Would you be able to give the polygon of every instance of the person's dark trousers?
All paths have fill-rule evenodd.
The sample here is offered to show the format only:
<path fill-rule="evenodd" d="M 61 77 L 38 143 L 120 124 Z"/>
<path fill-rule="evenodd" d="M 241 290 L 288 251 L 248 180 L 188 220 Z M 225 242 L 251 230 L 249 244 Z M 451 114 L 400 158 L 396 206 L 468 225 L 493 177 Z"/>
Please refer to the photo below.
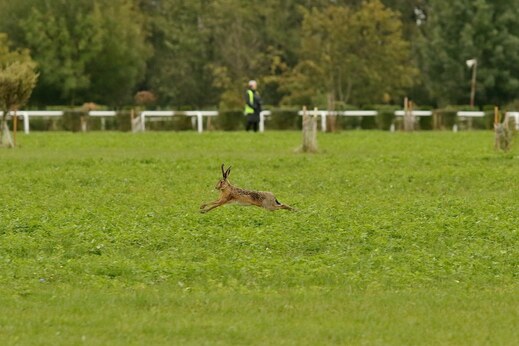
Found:
<path fill-rule="evenodd" d="M 249 114 L 247 117 L 246 131 L 250 131 L 251 129 L 255 132 L 259 131 L 258 130 L 259 122 L 260 118 L 258 113 L 252 113 L 254 114 Z"/>
<path fill-rule="evenodd" d="M 248 121 L 246 125 L 246 130 L 247 132 L 251 130 L 251 129 L 255 132 L 259 131 L 258 130 L 258 125 L 259 125 L 257 121 Z"/>

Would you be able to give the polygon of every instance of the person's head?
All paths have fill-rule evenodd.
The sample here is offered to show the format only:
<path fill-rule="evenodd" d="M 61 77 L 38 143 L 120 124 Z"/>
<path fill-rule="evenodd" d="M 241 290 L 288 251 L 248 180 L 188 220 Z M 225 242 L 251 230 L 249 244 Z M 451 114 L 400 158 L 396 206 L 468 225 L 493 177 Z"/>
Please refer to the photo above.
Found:
<path fill-rule="evenodd" d="M 256 90 L 257 86 L 257 82 L 254 80 L 250 80 L 248 83 L 248 87 L 253 90 Z"/>

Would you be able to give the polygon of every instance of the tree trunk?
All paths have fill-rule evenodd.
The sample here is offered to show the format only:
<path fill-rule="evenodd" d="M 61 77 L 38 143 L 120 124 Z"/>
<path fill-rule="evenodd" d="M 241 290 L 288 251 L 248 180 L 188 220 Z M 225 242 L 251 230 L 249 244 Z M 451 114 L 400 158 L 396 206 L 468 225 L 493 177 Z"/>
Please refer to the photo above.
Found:
<path fill-rule="evenodd" d="M 413 106 L 411 101 L 408 101 L 407 97 L 406 96 L 404 103 L 404 129 L 406 132 L 410 132 L 414 130 L 414 123 L 415 121 L 413 113 Z"/>
<path fill-rule="evenodd" d="M 0 146 L 5 146 L 10 148 L 14 147 L 14 145 L 7 122 L 7 117 L 8 111 L 4 111 L 4 115 L 2 117 L 0 128 Z"/>

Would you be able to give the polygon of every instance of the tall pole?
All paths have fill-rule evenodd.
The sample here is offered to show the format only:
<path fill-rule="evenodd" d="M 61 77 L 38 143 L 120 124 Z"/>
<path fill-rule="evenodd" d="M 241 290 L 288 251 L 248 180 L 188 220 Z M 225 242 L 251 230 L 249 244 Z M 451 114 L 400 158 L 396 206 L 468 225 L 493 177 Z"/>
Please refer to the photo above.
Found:
<path fill-rule="evenodd" d="M 471 86 L 470 105 L 472 107 L 474 107 L 475 96 L 476 88 L 476 81 L 477 65 L 477 61 L 478 60 L 474 59 L 472 74 Z"/>

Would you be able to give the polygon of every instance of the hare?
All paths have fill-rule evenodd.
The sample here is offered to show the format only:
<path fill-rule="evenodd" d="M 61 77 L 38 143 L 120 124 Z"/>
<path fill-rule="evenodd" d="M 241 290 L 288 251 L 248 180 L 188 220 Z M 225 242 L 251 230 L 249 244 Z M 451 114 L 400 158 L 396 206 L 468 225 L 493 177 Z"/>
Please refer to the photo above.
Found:
<path fill-rule="evenodd" d="M 294 208 L 279 202 L 271 192 L 267 192 L 246 190 L 233 186 L 227 179 L 230 173 L 231 167 L 224 171 L 224 163 L 221 166 L 222 175 L 222 179 L 219 180 L 215 187 L 220 193 L 219 199 L 215 201 L 203 204 L 200 207 L 200 212 L 205 213 L 215 208 L 230 202 L 236 202 L 243 205 L 252 205 L 264 208 L 271 211 L 281 209 L 294 210 Z"/>

